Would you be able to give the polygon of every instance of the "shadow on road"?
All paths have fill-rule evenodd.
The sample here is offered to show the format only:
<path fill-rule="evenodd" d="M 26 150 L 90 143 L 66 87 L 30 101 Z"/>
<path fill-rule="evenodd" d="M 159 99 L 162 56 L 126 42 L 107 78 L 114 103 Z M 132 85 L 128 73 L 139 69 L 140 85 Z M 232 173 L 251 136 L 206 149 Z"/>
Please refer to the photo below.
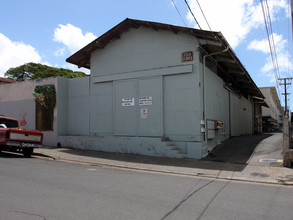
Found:
<path fill-rule="evenodd" d="M 222 167 L 224 163 L 220 162 L 215 162 L 211 163 L 210 161 L 203 161 L 198 159 L 186 158 L 179 158 L 181 159 L 174 158 L 158 157 L 139 155 L 121 153 L 105 152 L 90 150 L 81 150 L 75 149 L 63 148 L 61 151 L 67 154 L 71 154 L 73 155 L 90 157 L 91 159 L 89 163 L 93 162 L 93 165 L 101 163 L 108 163 L 100 159 L 118 161 L 128 163 L 138 163 L 152 165 L 171 166 L 189 168 L 196 168 L 203 169 L 218 170 Z M 245 165 L 236 164 L 237 166 L 236 171 L 240 171 L 244 169 Z M 96 162 L 94 158 L 98 158 Z M 228 168 L 231 169 L 233 168 Z"/>
<path fill-rule="evenodd" d="M 43 157 L 55 159 L 55 158 L 52 157 L 44 154 L 38 153 L 34 153 L 29 157 L 24 157 L 22 153 L 23 152 L 19 152 L 5 151 L 1 151 L 0 154 L 0 158 L 33 158 L 34 156 Z"/>
<path fill-rule="evenodd" d="M 257 134 L 259 135 L 243 136 L 237 137 L 233 137 L 214 147 L 213 149 L 207 157 L 202 160 L 223 162 L 241 164 L 246 164 L 254 151 L 254 150 L 259 143 L 263 140 L 271 136 L 271 134 Z"/>
<path fill-rule="evenodd" d="M 5 151 L 1 151 L 0 153 L 0 157 L 3 158 L 25 158 L 22 153 L 15 152 Z"/>
<path fill-rule="evenodd" d="M 140 163 L 152 165 L 172 166 L 190 168 L 217 170 L 223 170 L 239 172 L 243 170 L 246 166 L 248 160 L 252 154 L 256 146 L 264 139 L 272 135 L 264 134 L 256 135 L 237 137 L 232 138 L 225 141 L 219 145 L 214 148 L 209 156 L 201 160 L 188 158 L 179 159 L 173 158 L 168 158 L 156 157 L 137 155 L 117 153 L 102 152 L 98 151 L 86 150 L 69 149 L 67 148 L 61 149 L 62 152 L 74 155 L 95 158 L 118 161 L 136 163 Z"/>

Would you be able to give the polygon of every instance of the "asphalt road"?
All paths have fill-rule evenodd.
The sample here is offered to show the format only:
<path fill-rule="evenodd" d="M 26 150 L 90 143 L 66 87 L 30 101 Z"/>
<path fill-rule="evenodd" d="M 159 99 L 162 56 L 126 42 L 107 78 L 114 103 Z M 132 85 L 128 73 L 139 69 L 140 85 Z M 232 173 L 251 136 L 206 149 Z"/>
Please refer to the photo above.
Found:
<path fill-rule="evenodd" d="M 0 220 L 25 220 L 44 219 L 48 220 L 101 219 L 191 219 L 293 219 L 293 188 L 276 185 L 266 185 L 210 179 L 198 178 L 152 173 L 89 166 L 30 158 L 0 153 Z"/>

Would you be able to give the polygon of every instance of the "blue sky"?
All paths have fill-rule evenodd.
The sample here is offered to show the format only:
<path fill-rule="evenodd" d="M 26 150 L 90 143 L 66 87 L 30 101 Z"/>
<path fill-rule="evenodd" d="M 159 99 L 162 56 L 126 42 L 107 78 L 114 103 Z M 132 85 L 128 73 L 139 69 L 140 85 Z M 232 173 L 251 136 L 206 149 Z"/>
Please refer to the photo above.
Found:
<path fill-rule="evenodd" d="M 198 28 L 189 12 L 184 0 L 114 0 L 110 1 L 92 0 L 52 0 L 48 1 L 32 0 L 12 0 L 1 2 L 0 25 L 0 77 L 11 67 L 15 67 L 28 62 L 34 62 L 46 64 L 51 66 L 67 68 L 77 70 L 77 67 L 68 64 L 65 60 L 72 54 L 128 17 L 130 18 Z M 276 86 L 275 77 L 272 66 L 260 0 L 188 0 L 189 3 L 202 29 L 209 29 L 200 11 L 198 1 L 209 24 L 213 31 L 221 31 L 255 82 L 259 87 Z M 293 60 L 292 47 L 292 28 L 291 24 L 289 0 L 267 0 L 269 7 L 279 68 L 281 77 L 292 77 Z M 181 18 L 174 6 L 174 2 L 181 15 Z M 280 97 L 282 104 L 284 104 L 284 98 Z M 281 94 L 284 88 L 279 88 Z"/>

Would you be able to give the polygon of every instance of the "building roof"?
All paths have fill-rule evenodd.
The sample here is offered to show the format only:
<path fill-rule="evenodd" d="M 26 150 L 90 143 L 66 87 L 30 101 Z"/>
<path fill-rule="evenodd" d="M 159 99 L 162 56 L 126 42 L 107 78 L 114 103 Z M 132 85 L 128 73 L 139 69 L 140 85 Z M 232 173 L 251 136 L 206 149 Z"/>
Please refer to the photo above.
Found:
<path fill-rule="evenodd" d="M 0 78 L 0 83 L 15 83 L 16 81 L 9 79 L 1 77 Z"/>
<path fill-rule="evenodd" d="M 225 50 L 225 52 L 210 56 L 217 62 L 217 73 L 232 90 L 246 97 L 249 95 L 256 98 L 260 103 L 265 98 L 250 76 L 224 37 L 220 32 L 207 31 L 184 27 L 147 21 L 137 20 L 127 18 L 117 25 L 71 56 L 65 61 L 76 65 L 79 67 L 84 67 L 90 69 L 91 64 L 90 61 L 90 57 L 92 52 L 98 49 L 102 49 L 112 41 L 117 39 L 131 28 L 135 28 L 136 29 L 142 26 L 154 29 L 155 30 L 168 30 L 176 34 L 180 32 L 189 34 L 199 39 L 200 43 L 199 48 L 203 54 L 211 54 L 220 52 Z"/>
<path fill-rule="evenodd" d="M 276 87 L 260 87 L 259 89 L 262 91 L 266 90 L 270 90 L 270 92 L 272 95 L 272 97 L 278 108 L 282 113 L 283 109 L 281 105 L 280 100 L 277 93 Z M 268 99 L 268 97 L 265 98 Z"/>

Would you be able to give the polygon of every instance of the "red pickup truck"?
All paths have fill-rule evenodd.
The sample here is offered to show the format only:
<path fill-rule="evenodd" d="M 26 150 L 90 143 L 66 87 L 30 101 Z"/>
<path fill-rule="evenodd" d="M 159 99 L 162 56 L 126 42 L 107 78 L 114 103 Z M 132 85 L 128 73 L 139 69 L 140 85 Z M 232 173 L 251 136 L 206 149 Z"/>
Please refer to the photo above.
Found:
<path fill-rule="evenodd" d="M 37 148 L 41 146 L 43 141 L 43 134 L 42 132 L 34 131 L 27 130 L 20 128 L 18 120 L 11 118 L 0 116 L 0 151 L 3 150 L 8 150 L 16 152 L 22 152 L 25 157 L 30 157 L 33 152 L 34 148 Z"/>

